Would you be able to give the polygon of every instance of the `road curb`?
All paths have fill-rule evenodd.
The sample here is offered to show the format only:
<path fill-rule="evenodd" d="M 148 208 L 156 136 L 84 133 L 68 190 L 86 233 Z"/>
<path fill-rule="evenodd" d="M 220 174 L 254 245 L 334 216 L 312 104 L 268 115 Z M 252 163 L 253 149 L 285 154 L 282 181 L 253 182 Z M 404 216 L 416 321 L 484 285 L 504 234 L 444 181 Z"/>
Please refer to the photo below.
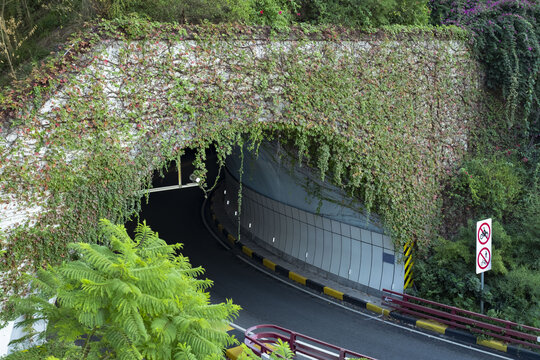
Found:
<path fill-rule="evenodd" d="M 227 241 L 231 246 L 238 249 L 246 256 L 259 263 L 264 267 L 297 283 L 320 293 L 341 301 L 386 317 L 390 317 L 418 328 L 456 339 L 463 342 L 478 345 L 510 354 L 520 359 L 529 360 L 540 360 L 540 353 L 524 349 L 520 347 L 505 344 L 499 341 L 493 340 L 487 340 L 481 337 L 465 331 L 448 327 L 449 326 L 427 319 L 418 319 L 400 313 L 395 310 L 394 311 L 386 309 L 376 304 L 370 303 L 362 299 L 352 295 L 347 294 L 305 277 L 278 264 L 277 264 L 257 253 L 247 246 L 238 241 L 234 235 L 230 234 L 215 215 L 213 205 L 214 195 L 212 195 L 210 203 L 210 209 L 211 217 L 218 231 Z"/>

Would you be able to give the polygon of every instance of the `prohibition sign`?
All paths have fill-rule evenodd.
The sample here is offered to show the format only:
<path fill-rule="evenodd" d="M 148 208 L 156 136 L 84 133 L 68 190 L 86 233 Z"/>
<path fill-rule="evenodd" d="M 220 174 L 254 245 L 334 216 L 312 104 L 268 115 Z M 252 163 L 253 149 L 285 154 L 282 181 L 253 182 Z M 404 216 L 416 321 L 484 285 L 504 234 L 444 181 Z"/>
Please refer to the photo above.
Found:
<path fill-rule="evenodd" d="M 478 265 L 482 270 L 487 268 L 489 266 L 491 258 L 490 250 L 486 247 L 485 247 L 480 250 L 480 251 L 478 255 L 477 262 Z"/>
<path fill-rule="evenodd" d="M 478 229 L 477 240 L 483 245 L 485 245 L 489 240 L 491 236 L 491 230 L 490 225 L 486 222 L 485 222 L 481 224 L 481 225 Z"/>

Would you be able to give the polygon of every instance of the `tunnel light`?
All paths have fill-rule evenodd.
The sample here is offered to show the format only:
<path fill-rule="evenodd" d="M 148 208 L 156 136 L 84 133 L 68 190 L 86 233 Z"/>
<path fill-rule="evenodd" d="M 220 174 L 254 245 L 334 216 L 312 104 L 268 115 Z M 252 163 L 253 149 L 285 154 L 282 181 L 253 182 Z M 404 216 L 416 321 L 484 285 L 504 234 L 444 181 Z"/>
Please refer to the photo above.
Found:
<path fill-rule="evenodd" d="M 235 211 L 234 215 L 237 216 L 237 211 Z"/>
<path fill-rule="evenodd" d="M 229 200 L 228 201 L 227 199 L 226 204 L 229 205 Z"/>
<path fill-rule="evenodd" d="M 306 252 L 305 257 L 308 258 L 308 252 Z"/>
<path fill-rule="evenodd" d="M 273 244 L 275 241 L 275 237 L 273 237 L 272 240 Z"/>
<path fill-rule="evenodd" d="M 252 228 L 250 227 L 252 226 L 250 222 L 248 225 L 248 228 Z"/>
<path fill-rule="evenodd" d="M 227 193 L 225 189 L 223 192 L 224 195 Z"/>
<path fill-rule="evenodd" d="M 197 176 L 193 173 L 189 176 L 189 179 L 193 182 L 198 183 L 200 182 L 200 178 L 199 177 L 195 177 Z"/>

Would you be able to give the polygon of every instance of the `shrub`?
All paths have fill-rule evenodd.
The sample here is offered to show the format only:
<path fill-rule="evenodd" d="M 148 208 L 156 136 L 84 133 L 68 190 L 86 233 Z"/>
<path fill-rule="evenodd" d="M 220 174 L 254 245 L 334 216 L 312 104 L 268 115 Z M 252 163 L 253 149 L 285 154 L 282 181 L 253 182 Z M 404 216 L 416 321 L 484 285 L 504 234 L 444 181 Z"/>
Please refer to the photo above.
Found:
<path fill-rule="evenodd" d="M 447 189 L 447 197 L 450 203 L 447 208 L 449 217 L 459 224 L 459 219 L 479 219 L 485 217 L 493 217 L 501 221 L 511 217 L 523 195 L 525 172 L 521 164 L 503 156 L 493 156 L 491 157 L 478 157 L 463 162 L 461 166 L 450 179 Z"/>
<path fill-rule="evenodd" d="M 423 25 L 427 24 L 429 17 L 429 11 L 426 1 L 412 0 L 329 0 L 310 0 L 302 2 L 302 6 L 303 20 L 309 21 L 320 24 L 332 24 L 356 27 L 378 27 L 391 24 L 412 25 Z"/>
<path fill-rule="evenodd" d="M 229 321 L 238 314 L 239 307 L 230 302 L 219 304 L 209 304 L 209 294 L 205 291 L 211 284 L 211 280 L 200 280 L 195 277 L 203 272 L 202 268 L 192 268 L 187 259 L 174 253 L 181 245 L 168 245 L 144 224 L 137 226 L 135 240 L 130 239 L 124 228 L 101 220 L 101 240 L 105 245 L 74 243 L 69 246 L 80 256 L 78 260 L 67 262 L 58 267 L 38 271 L 36 278 L 31 282 L 35 295 L 25 298 L 14 298 L 11 303 L 14 307 L 13 316 L 25 315 L 22 326 L 28 326 L 43 318 L 49 321 L 49 327 L 39 336 L 49 338 L 49 343 L 65 344 L 67 355 L 83 358 L 100 358 L 111 354 L 120 359 L 218 358 L 222 349 L 236 341 L 225 332 Z M 57 307 L 46 300 L 56 296 Z M 83 343 L 81 348 L 70 345 L 77 340 Z M 36 335 L 30 332 L 22 341 L 26 341 Z"/>

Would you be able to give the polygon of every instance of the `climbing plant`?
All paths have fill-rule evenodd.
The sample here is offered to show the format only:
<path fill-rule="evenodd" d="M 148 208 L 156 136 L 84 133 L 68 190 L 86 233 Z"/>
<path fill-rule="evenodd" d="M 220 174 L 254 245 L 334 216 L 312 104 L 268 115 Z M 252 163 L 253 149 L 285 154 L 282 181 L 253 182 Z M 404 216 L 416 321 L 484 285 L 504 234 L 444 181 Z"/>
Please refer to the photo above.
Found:
<path fill-rule="evenodd" d="M 469 1 L 431 0 L 430 5 L 432 12 L 432 21 L 437 24 L 450 24 L 469 29 L 473 35 L 471 41 L 481 61 L 485 64 L 486 82 L 489 88 L 502 91 L 502 95 L 506 102 L 506 109 L 507 127 L 527 132 L 532 124 L 534 136 L 538 133 L 540 126 L 538 109 L 540 108 L 540 86 L 538 80 L 538 74 L 540 67 L 540 28 L 538 21 L 540 14 L 540 5 L 539 1 L 515 0 L 489 1 L 481 0 Z"/>
<path fill-rule="evenodd" d="M 289 29 L 281 33 L 267 27 L 223 26 L 184 26 L 154 23 L 137 18 L 95 23 L 73 39 L 64 52 L 43 65 L 27 82 L 2 92 L 1 186 L 2 198 L 39 213 L 34 222 L 11 227 L 2 246 L 12 255 L 1 257 L 0 265 L 5 272 L 2 286 L 13 289 L 22 270 L 58 262 L 70 256 L 66 244 L 73 241 L 94 242 L 97 221 L 104 217 L 121 223 L 138 209 L 141 190 L 148 186 L 150 175 L 190 146 L 198 151 L 194 164 L 202 189 L 208 189 L 204 149 L 214 145 L 220 166 L 236 144 L 247 143 L 253 150 L 264 139 L 272 136 L 298 149 L 298 156 L 319 171 L 322 178 L 334 182 L 365 203 L 367 210 L 377 212 L 397 245 L 415 238 L 421 246 L 427 244 L 436 230 L 441 178 L 447 165 L 462 154 L 470 126 L 482 112 L 482 94 L 478 87 L 477 67 L 464 44 L 468 34 L 458 28 L 389 28 L 372 32 L 330 27 Z"/>

